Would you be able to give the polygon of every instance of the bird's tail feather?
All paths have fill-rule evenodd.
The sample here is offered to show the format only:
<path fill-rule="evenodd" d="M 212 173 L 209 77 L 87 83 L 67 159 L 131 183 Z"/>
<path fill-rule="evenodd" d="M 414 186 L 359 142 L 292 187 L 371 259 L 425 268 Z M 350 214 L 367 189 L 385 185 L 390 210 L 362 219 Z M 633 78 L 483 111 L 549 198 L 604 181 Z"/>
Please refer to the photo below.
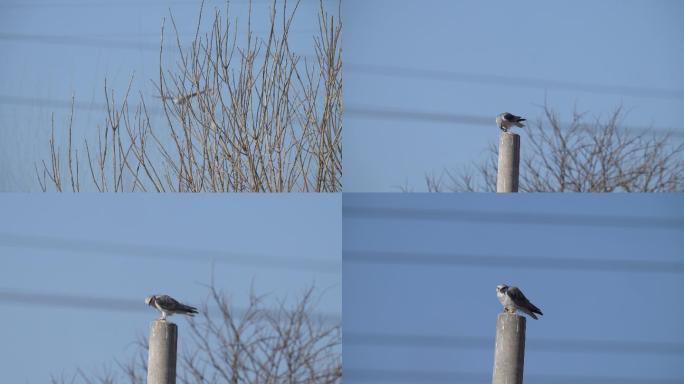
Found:
<path fill-rule="evenodd" d="M 197 308 L 190 306 L 184 305 L 181 309 L 191 316 L 193 316 L 198 313 L 198 312 Z"/>
<path fill-rule="evenodd" d="M 542 311 L 537 307 L 530 303 L 532 312 L 537 313 L 540 315 L 543 315 Z"/>
<path fill-rule="evenodd" d="M 520 308 L 521 310 L 534 319 L 537 320 L 538 318 L 535 314 L 536 311 L 534 309 Z"/>

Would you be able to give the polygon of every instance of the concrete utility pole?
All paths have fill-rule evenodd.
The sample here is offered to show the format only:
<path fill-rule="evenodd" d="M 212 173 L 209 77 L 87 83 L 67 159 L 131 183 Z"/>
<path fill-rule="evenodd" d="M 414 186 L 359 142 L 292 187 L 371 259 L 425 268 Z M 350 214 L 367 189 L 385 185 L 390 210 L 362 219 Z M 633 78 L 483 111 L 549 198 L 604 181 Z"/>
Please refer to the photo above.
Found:
<path fill-rule="evenodd" d="M 497 182 L 497 192 L 518 192 L 519 169 L 520 157 L 520 136 L 516 134 L 508 132 L 502 132 L 500 136 L 498 159 Z"/>
<path fill-rule="evenodd" d="M 493 375 L 492 384 L 523 384 L 523 378 L 525 339 L 526 321 L 525 317 L 519 315 L 507 313 L 500 313 L 497 318 L 497 325 Z"/>
<path fill-rule="evenodd" d="M 177 325 L 166 321 L 156 320 L 150 323 L 147 384 L 176 384 L 176 364 L 177 342 Z"/>

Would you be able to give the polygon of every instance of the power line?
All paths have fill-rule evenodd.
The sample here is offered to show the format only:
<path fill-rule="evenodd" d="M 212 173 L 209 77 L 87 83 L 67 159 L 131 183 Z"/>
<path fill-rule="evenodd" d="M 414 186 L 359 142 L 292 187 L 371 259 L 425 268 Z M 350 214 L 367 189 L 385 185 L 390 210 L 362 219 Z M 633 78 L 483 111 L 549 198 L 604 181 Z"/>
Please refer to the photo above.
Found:
<path fill-rule="evenodd" d="M 119 40 L 104 39 L 95 37 L 79 36 L 70 36 L 38 35 L 0 32 L 0 40 L 26 42 L 40 44 L 100 48 L 128 49 L 159 52 L 160 48 L 160 42 L 123 41 Z M 178 48 L 178 44 L 167 44 L 162 47 L 164 51 L 174 51 Z M 299 56 L 309 59 L 316 58 L 312 54 L 300 54 Z M 307 33 L 307 31 L 290 31 L 287 33 Z M 165 35 L 167 37 L 175 37 L 173 33 Z M 266 32 L 251 31 L 255 33 L 268 33 Z M 259 56 L 264 56 L 263 52 L 259 52 Z M 194 41 L 194 33 L 191 40 Z"/>
<path fill-rule="evenodd" d="M 23 97 L 0 95 L 0 104 L 4 104 L 29 107 L 59 108 L 60 109 L 71 109 L 73 104 L 73 110 L 94 111 L 106 111 L 108 107 L 106 103 L 90 102 L 84 102 L 44 98 L 28 97 Z M 151 116 L 163 116 L 163 108 L 151 106 L 146 104 L 143 109 L 143 104 L 135 105 L 129 103 L 128 106 L 134 111 L 141 109 L 142 113 Z M 117 110 L 122 107 L 118 103 L 116 106 Z"/>
<path fill-rule="evenodd" d="M 52 45 L 76 46 L 80 47 L 101 48 L 128 49 L 159 52 L 160 48 L 160 42 L 125 41 L 121 40 L 104 39 L 96 37 L 82 36 L 66 36 L 24 34 L 0 32 L 0 40 L 7 41 L 13 41 Z M 167 44 L 163 46 L 164 51 L 173 51 L 178 48 L 178 44 Z M 303 30 L 301 31 L 289 31 L 288 34 L 298 34 L 309 33 L 314 34 L 314 30 Z M 257 34 L 271 32 L 269 31 L 251 31 Z M 195 34 L 191 34 L 190 40 L 194 42 Z M 175 37 L 173 33 L 165 35 L 167 37 Z M 300 55 L 303 57 L 312 58 L 312 55 Z M 162 36 L 158 32 L 157 36 Z"/>
<path fill-rule="evenodd" d="M 70 109 L 72 106 L 72 101 L 68 100 L 63 100 L 43 98 L 14 96 L 0 95 L 0 103 L 4 104 L 35 107 L 39 106 L 66 109 Z M 89 103 L 83 102 L 73 101 L 73 108 L 77 110 L 103 110 L 107 108 L 107 105 L 103 103 L 87 102 Z"/>
<path fill-rule="evenodd" d="M 0 233 L 0 247 L 8 247 L 67 251 L 92 254 L 109 255 L 119 257 L 130 257 L 138 259 L 147 259 L 170 260 L 186 262 L 213 262 L 256 266 L 266 268 L 304 270 L 314 271 L 324 273 L 339 274 L 341 270 L 340 262 L 315 259 L 284 257 L 273 255 L 263 255 L 228 252 L 224 251 L 165 246 L 117 243 L 101 241 L 67 239 L 43 236 L 32 236 Z"/>
<path fill-rule="evenodd" d="M 77 296 L 54 294 L 45 294 L 0 290 L 0 301 L 6 302 L 41 306 L 60 307 L 107 311 L 120 312 L 141 312 L 146 309 L 141 300 L 135 301 L 128 299 L 88 296 Z"/>
<path fill-rule="evenodd" d="M 470 125 L 493 126 L 493 121 L 492 117 L 462 114 L 450 114 L 402 110 L 396 109 L 379 108 L 351 105 L 353 106 L 345 106 L 344 116 L 387 120 L 423 121 L 437 123 L 461 124 Z M 70 109 L 72 105 L 71 101 L 55 99 L 0 95 L 0 104 L 16 105 L 34 107 L 38 105 L 55 108 Z M 684 137 L 684 132 L 679 130 L 664 128 L 652 128 L 629 126 L 624 126 L 626 130 L 645 133 L 669 134 L 673 137 Z M 101 110 L 107 108 L 104 103 L 92 103 L 74 102 L 74 110 Z M 159 113 L 160 109 L 147 107 L 149 113 Z"/>
<path fill-rule="evenodd" d="M 131 49 L 138 50 L 154 51 L 159 52 L 160 48 L 160 43 L 132 42 L 120 41 L 87 37 L 72 36 L 33 35 L 10 33 L 0 33 L 0 40 L 9 41 L 19 41 L 43 44 L 56 45 L 65 45 L 86 47 L 103 48 Z M 175 49 L 176 45 L 165 45 L 163 50 Z"/>
<path fill-rule="evenodd" d="M 343 217 L 371 219 L 415 220 L 430 221 L 456 221 L 472 223 L 493 223 L 523 225 L 545 225 L 600 227 L 659 229 L 673 229 L 678 230 L 684 228 L 684 220 L 681 216 L 675 217 L 656 217 L 613 215 L 573 214 L 567 213 L 544 213 L 492 211 L 457 209 L 400 208 L 386 207 L 367 207 L 343 205 Z"/>
<path fill-rule="evenodd" d="M 397 121 L 419 121 L 431 123 L 446 124 L 478 125 L 494 127 L 494 119 L 491 117 L 465 114 L 443 113 L 401 109 L 397 108 L 377 107 L 354 105 L 345 105 L 344 113 L 346 117 L 353 117 L 367 119 Z M 621 126 L 624 128 L 631 131 L 646 133 L 652 132 L 660 134 L 669 134 L 675 137 L 684 137 L 684 132 L 680 130 L 671 128 L 644 127 L 634 126 Z"/>
<path fill-rule="evenodd" d="M 628 354 L 684 354 L 684 343 L 641 341 L 597 340 L 567 339 L 531 339 L 525 341 L 528 351 L 556 352 L 597 353 Z M 494 337 L 455 336 L 441 335 L 391 334 L 387 333 L 383 334 L 366 332 L 353 332 L 345 331 L 343 345 L 398 347 L 418 347 L 460 349 L 481 349 L 490 350 L 494 343 Z"/>
<path fill-rule="evenodd" d="M 343 263 L 387 265 L 453 266 L 462 266 L 492 268 L 507 268 L 522 269 L 598 271 L 620 273 L 628 272 L 639 273 L 655 273 L 678 274 L 684 273 L 684 262 L 657 260 L 646 260 L 579 258 L 520 256 L 488 255 L 472 255 L 449 253 L 441 253 L 394 251 L 343 250 Z"/>
<path fill-rule="evenodd" d="M 133 39 L 137 41 L 142 38 L 153 38 L 157 40 L 157 48 L 161 34 L 159 30 L 156 31 L 148 32 L 123 32 L 101 33 L 91 33 L 75 35 L 60 35 L 64 37 L 86 37 L 100 39 L 104 38 L 109 39 Z M 193 41 L 196 36 L 196 31 L 182 32 L 178 31 L 178 35 L 181 39 Z M 294 30 L 290 29 L 287 34 L 314 34 L 318 33 L 318 30 L 312 29 L 298 29 Z M 256 29 L 252 28 L 250 31 L 256 34 L 269 34 L 271 29 Z M 176 37 L 176 32 L 168 32 L 165 35 Z M 204 33 L 200 33 L 198 37 L 204 37 Z M 247 31 L 242 31 L 238 28 L 238 33 Z M 277 28 L 275 32 L 279 32 Z M 177 47 L 177 45 L 173 45 L 173 47 Z"/>
<path fill-rule="evenodd" d="M 466 383 L 491 383 L 491 373 L 424 370 L 391 370 L 356 368 L 344 368 L 345 379 L 357 381 L 378 381 L 410 383 Z M 647 378 L 571 375 L 529 374 L 525 374 L 525 383 L 532 384 L 536 383 L 555 384 L 675 384 L 681 384 L 683 379 L 663 378 Z"/>
<path fill-rule="evenodd" d="M 183 1 L 176 0 L 162 1 L 153 1 L 148 0 L 144 1 L 119 1 L 107 2 L 85 1 L 81 2 L 77 1 L 55 2 L 6 2 L 0 3 L 0 8 L 38 8 L 61 7 L 88 7 L 92 8 L 113 7 L 128 7 L 132 6 L 139 7 L 165 7 L 178 5 L 183 6 L 199 6 L 200 2 L 195 0 Z M 254 4 L 270 4 L 272 0 L 251 0 Z M 231 3 L 249 4 L 250 0 L 244 0 L 241 1 L 231 0 Z M 211 3 L 211 0 L 205 0 L 205 3 Z M 218 2 L 225 3 L 225 0 L 221 0 Z"/>
<path fill-rule="evenodd" d="M 680 90 L 654 87 L 597 84 L 583 83 L 559 80 L 553 80 L 528 77 L 472 73 L 441 70 L 412 68 L 404 67 L 355 63 L 345 62 L 345 71 L 349 73 L 356 73 L 397 78 L 410 78 L 440 81 L 449 81 L 490 85 L 499 87 L 503 86 L 520 88 L 521 87 L 547 90 L 548 89 L 556 89 L 589 93 L 652 98 L 684 100 L 684 91 Z"/>
<path fill-rule="evenodd" d="M 425 121 L 439 123 L 471 124 L 474 125 L 485 125 L 492 126 L 494 120 L 490 117 L 463 114 L 443 113 L 419 111 L 411 111 L 402 109 L 373 107 L 353 105 L 349 105 L 345 107 L 345 112 L 352 116 L 374 119 Z"/>
<path fill-rule="evenodd" d="M 55 307 L 100 311 L 123 312 L 138 312 L 149 311 L 142 299 L 138 300 L 115 298 L 110 297 L 82 296 L 59 294 L 28 292 L 0 289 L 0 302 L 25 305 Z M 311 313 L 313 317 L 322 319 L 327 322 L 340 322 L 340 316 L 336 314 L 326 313 Z M 233 313 L 238 316 L 242 316 L 247 312 L 247 308 L 233 308 Z M 220 314 L 219 308 L 209 308 L 209 312 L 211 316 Z M 272 308 L 269 312 L 275 314 L 278 310 Z"/>

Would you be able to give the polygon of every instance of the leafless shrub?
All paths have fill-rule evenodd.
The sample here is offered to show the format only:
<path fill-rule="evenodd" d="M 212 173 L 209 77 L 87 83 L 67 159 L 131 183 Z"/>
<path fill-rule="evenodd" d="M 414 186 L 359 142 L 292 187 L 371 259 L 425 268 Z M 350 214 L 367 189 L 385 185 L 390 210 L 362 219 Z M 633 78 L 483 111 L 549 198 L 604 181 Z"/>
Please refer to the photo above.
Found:
<path fill-rule="evenodd" d="M 684 191 L 684 144 L 674 139 L 668 134 L 660 135 L 653 132 L 637 132 L 624 128 L 621 121 L 623 114 L 620 107 L 606 120 L 596 119 L 590 123 L 585 123 L 586 114 L 574 113 L 569 125 L 563 126 L 557 113 L 545 105 L 544 110 L 544 121 L 529 124 L 525 129 L 524 144 L 522 145 L 519 190 L 527 192 L 667 192 Z M 496 191 L 497 160 L 498 148 L 492 143 L 488 149 L 489 156 L 484 161 L 457 171 L 446 170 L 439 177 L 427 176 L 427 187 L 431 192 L 450 191 Z"/>
<path fill-rule="evenodd" d="M 341 356 L 341 326 L 313 314 L 313 289 L 308 289 L 294 305 L 290 306 L 281 301 L 275 310 L 266 306 L 265 298 L 251 294 L 249 307 L 243 312 L 237 314 L 232 308 L 228 296 L 211 286 L 208 300 L 201 307 L 200 316 L 189 321 L 189 342 L 179 348 L 184 351 L 178 360 L 177 382 L 189 384 L 212 383 L 240 383 L 261 384 L 292 383 L 323 384 L 340 383 L 342 375 Z M 117 363 L 117 372 L 91 377 L 80 370 L 68 381 L 64 377 L 51 379 L 53 384 L 75 383 L 100 384 L 119 383 L 144 384 L 146 380 L 148 344 L 146 340 L 142 339 L 137 342 L 138 349 L 137 356 L 126 363 Z"/>
<path fill-rule="evenodd" d="M 188 49 L 183 47 L 172 15 L 171 19 L 179 59 L 175 69 L 165 68 L 163 63 L 165 28 L 162 24 L 159 77 L 155 84 L 161 108 L 150 107 L 141 93 L 138 107 L 129 106 L 130 85 L 119 103 L 105 83 L 107 115 L 96 144 L 85 140 L 80 151 L 73 144 L 73 114 L 67 130 L 66 168 L 60 158 L 65 155 L 55 140 L 53 121 L 49 158 L 35 167 L 42 191 L 50 189 L 80 191 L 83 187 L 83 172 L 78 168 L 82 160 L 87 171 L 85 176 L 98 191 L 168 191 L 187 192 L 210 191 L 341 191 L 341 133 L 342 129 L 340 19 L 328 14 L 320 0 L 319 30 L 312 40 L 316 57 L 310 59 L 292 52 L 288 42 L 290 29 L 300 2 L 290 5 L 274 0 L 271 8 L 270 31 L 267 38 L 258 38 L 252 33 L 251 8 L 247 22 L 248 32 L 245 42 L 237 43 L 237 26 L 232 25 L 229 17 L 216 10 L 208 33 L 200 34 L 202 10 L 194 40 Z M 163 116 L 163 126 L 153 126 L 150 116 L 156 112 Z"/>

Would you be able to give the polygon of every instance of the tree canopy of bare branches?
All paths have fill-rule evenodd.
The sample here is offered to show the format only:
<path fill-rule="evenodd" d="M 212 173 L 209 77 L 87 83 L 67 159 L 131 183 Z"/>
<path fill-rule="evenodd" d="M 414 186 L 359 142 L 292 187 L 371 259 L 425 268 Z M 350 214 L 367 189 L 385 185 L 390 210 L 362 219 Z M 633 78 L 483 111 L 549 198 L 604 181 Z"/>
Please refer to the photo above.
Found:
<path fill-rule="evenodd" d="M 189 329 L 179 339 L 183 353 L 178 357 L 177 382 L 185 384 L 223 383 L 276 384 L 280 383 L 297 384 L 327 384 L 340 383 L 342 375 L 341 354 L 341 324 L 314 315 L 313 289 L 308 289 L 295 304 L 289 306 L 281 301 L 275 310 L 268 306 L 264 297 L 251 294 L 249 306 L 239 314 L 232 309 L 229 297 L 211 285 L 209 298 L 202 306 L 198 317 L 189 320 Z M 83 383 L 113 384 L 118 383 L 145 384 L 147 375 L 147 339 L 142 339 L 137 343 L 139 350 L 136 357 L 125 363 L 119 363 L 99 374 L 89 374 L 79 369 L 70 377 L 52 377 L 52 384 Z"/>
<path fill-rule="evenodd" d="M 271 8 L 270 31 L 266 37 L 257 38 L 253 31 L 251 7 L 247 22 L 246 41 L 237 42 L 237 25 L 233 25 L 229 16 L 216 9 L 209 32 L 200 33 L 202 10 L 194 40 L 187 49 L 182 43 L 172 15 L 170 24 L 174 32 L 178 58 L 176 67 L 166 68 L 163 61 L 167 26 L 162 25 L 162 40 L 159 56 L 159 77 L 155 82 L 157 97 L 153 106 L 141 94 L 139 107 L 129 105 L 130 84 L 122 100 L 117 101 L 105 84 L 107 114 L 96 143 L 84 139 L 81 148 L 73 141 L 73 115 L 66 132 L 67 140 L 65 152 L 55 139 L 55 126 L 49 142 L 50 157 L 35 166 L 42 191 L 50 189 L 80 191 L 92 185 L 97 191 L 252 192 L 277 192 L 300 191 L 332 192 L 341 190 L 341 132 L 342 128 L 340 19 L 325 11 L 323 0 L 319 4 L 318 33 L 311 39 L 316 57 L 308 58 L 290 50 L 289 35 L 300 2 L 291 3 L 274 0 Z M 161 123 L 153 123 L 151 115 L 162 115 Z"/>
<path fill-rule="evenodd" d="M 625 128 L 622 123 L 623 112 L 619 107 L 607 120 L 596 119 L 588 124 L 586 114 L 574 113 L 570 124 L 563 125 L 558 114 L 546 105 L 544 111 L 544 120 L 526 125 L 522 139 L 519 190 L 526 192 L 667 192 L 684 191 L 684 143 L 666 134 L 645 131 L 638 132 Z M 497 161 L 498 148 L 493 144 L 489 146 L 487 159 L 470 167 L 455 171 L 447 170 L 439 177 L 430 176 L 426 177 L 428 189 L 433 192 L 448 191 L 478 191 L 491 192 L 496 191 Z"/>

